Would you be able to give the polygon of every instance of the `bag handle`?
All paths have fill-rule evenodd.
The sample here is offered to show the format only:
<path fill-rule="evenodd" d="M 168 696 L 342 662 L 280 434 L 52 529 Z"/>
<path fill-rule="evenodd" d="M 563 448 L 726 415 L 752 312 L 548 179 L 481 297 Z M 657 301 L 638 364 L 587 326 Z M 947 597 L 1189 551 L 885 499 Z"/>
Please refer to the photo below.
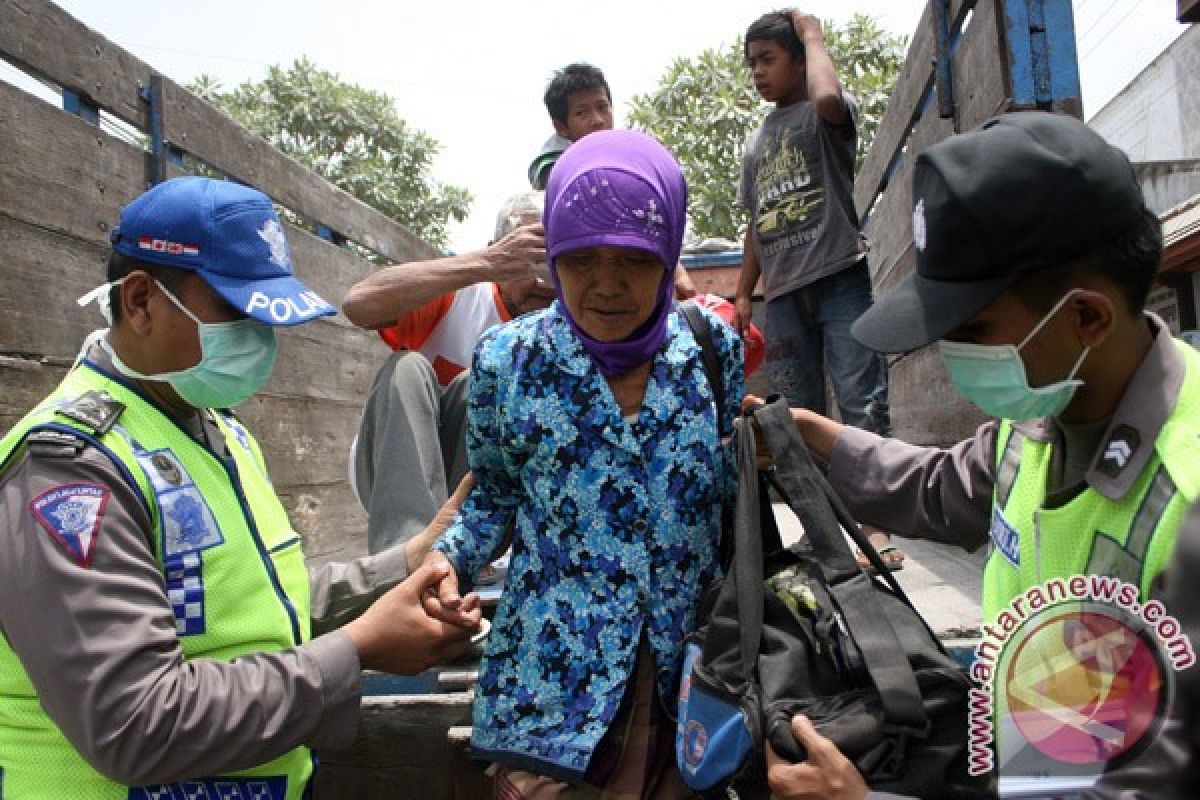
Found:
<path fill-rule="evenodd" d="M 776 467 L 776 477 L 783 490 L 784 499 L 803 525 L 817 564 L 838 606 L 851 637 L 859 649 L 869 676 L 879 694 L 886 724 L 918 733 L 927 732 L 928 720 L 915 676 L 895 631 L 880 607 L 871 578 L 862 571 L 845 541 L 830 495 L 832 490 L 821 477 L 783 399 L 778 399 L 752 412 L 754 420 L 762 430 Z M 757 618 L 743 621 L 757 624 L 756 643 L 761 639 L 762 609 L 762 561 L 759 547 Z M 752 440 L 739 448 L 739 482 L 747 482 L 742 451 L 754 452 L 753 436 L 744 430 L 741 439 Z M 743 517 L 739 508 L 737 549 L 741 550 L 744 539 L 758 538 L 750 535 L 743 537 Z M 848 519 L 851 529 L 861 535 L 852 519 Z M 741 576 L 739 572 L 739 601 L 741 593 Z M 739 506 L 743 492 L 739 485 Z"/>

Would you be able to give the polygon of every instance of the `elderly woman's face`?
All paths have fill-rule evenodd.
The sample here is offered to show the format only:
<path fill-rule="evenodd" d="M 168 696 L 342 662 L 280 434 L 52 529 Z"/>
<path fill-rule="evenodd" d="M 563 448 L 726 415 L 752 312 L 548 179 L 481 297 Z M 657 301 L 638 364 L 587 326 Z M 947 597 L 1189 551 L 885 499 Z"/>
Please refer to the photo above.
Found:
<path fill-rule="evenodd" d="M 601 246 L 562 253 L 555 261 L 564 301 L 571 315 L 583 331 L 598 341 L 611 342 L 624 340 L 648 320 L 654 310 L 665 267 L 657 256 L 639 249 L 609 246 Z"/>

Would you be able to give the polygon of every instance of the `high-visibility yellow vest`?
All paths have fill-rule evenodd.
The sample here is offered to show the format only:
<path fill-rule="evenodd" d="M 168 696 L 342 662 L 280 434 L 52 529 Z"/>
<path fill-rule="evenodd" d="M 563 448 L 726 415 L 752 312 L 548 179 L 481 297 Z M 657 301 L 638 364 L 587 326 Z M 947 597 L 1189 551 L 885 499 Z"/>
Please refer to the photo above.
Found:
<path fill-rule="evenodd" d="M 1121 500 L 1109 500 L 1090 486 L 1064 505 L 1047 509 L 1045 502 L 1053 447 L 1024 437 L 1006 420 L 998 427 L 996 461 L 997 465 L 991 532 L 994 548 L 985 568 L 983 587 L 983 622 L 990 625 L 1012 600 L 1030 588 L 1057 577 L 1064 578 L 1078 574 L 1114 576 L 1139 587 L 1143 601 L 1173 551 L 1178 529 L 1189 505 L 1200 496 L 1200 353 L 1181 342 L 1174 342 L 1185 360 L 1185 375 L 1177 403 L 1154 443 L 1154 452 L 1130 489 Z"/>
<path fill-rule="evenodd" d="M 244 654 L 287 649 L 310 639 L 309 583 L 300 541 L 270 483 L 257 443 L 231 415 L 215 413 L 229 453 L 222 461 L 136 392 L 86 364 L 72 371 L 49 397 L 0 440 L 0 471 L 10 464 L 31 432 L 58 429 L 82 435 L 108 454 L 136 485 L 154 522 L 155 555 L 163 575 L 184 657 L 229 661 Z M 299 800 L 307 788 L 314 764 L 307 748 L 296 748 L 259 767 L 226 775 L 197 777 L 184 783 L 130 788 L 118 785 L 89 766 L 42 708 L 29 677 L 6 639 L 0 635 L 0 796 L 8 798 L 215 798 Z"/>

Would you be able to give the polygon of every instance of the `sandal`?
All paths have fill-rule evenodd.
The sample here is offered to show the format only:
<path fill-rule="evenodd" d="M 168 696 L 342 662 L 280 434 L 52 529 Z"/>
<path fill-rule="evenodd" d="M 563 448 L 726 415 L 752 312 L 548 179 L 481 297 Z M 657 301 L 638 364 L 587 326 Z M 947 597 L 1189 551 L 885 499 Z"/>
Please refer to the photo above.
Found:
<path fill-rule="evenodd" d="M 903 563 L 906 557 L 905 552 L 892 543 L 889 536 L 884 545 L 876 549 L 885 566 L 892 572 L 903 570 Z M 877 575 L 878 571 L 862 551 L 857 551 L 856 558 L 859 567 L 871 575 Z M 870 538 L 874 545 L 877 534 L 871 534 Z"/>

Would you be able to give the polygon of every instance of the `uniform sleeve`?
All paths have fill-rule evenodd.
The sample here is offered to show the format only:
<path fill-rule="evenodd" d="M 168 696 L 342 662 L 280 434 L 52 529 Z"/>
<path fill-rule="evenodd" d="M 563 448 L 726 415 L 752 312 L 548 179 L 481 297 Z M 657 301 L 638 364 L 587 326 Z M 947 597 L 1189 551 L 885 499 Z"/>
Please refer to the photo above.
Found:
<path fill-rule="evenodd" d="M 32 680 L 44 708 L 81 755 L 99 772 L 125 785 L 168 782 L 214 775 L 263 763 L 298 745 L 344 744 L 356 731 L 359 697 L 359 665 L 355 649 L 345 633 L 331 634 L 282 652 L 250 655 L 227 662 L 204 659 L 184 660 L 174 618 L 152 547 L 151 521 L 143 499 L 102 451 L 87 446 L 77 453 L 45 455 L 30 445 L 0 480 L 0 627 Z M 84 499 L 69 511 L 85 514 L 84 526 L 76 520 L 61 537 L 63 507 L 46 505 L 46 499 L 64 496 Z"/>
<path fill-rule="evenodd" d="M 481 339 L 474 356 L 468 392 L 466 441 L 469 465 L 476 483 L 457 518 L 434 547 L 445 553 L 455 568 L 461 586 L 465 590 L 470 587 L 473 578 L 498 552 L 513 521 L 522 496 L 518 474 L 508 450 L 512 438 L 505 429 L 503 407 L 506 394 L 500 389 L 520 381 L 512 375 L 510 349 L 495 345 L 498 328 L 494 328 Z"/>
<path fill-rule="evenodd" d="M 332 563 L 310 568 L 310 608 L 314 634 L 335 630 L 359 615 L 377 599 L 408 576 L 406 542 L 401 542 L 379 553 L 345 563 Z"/>
<path fill-rule="evenodd" d="M 846 426 L 836 440 L 830 464 L 830 480 L 857 519 L 901 535 L 957 544 L 972 551 L 987 541 L 995 476 L 994 459 L 997 423 L 990 421 L 979 427 L 973 437 L 947 449 L 916 446 Z"/>

